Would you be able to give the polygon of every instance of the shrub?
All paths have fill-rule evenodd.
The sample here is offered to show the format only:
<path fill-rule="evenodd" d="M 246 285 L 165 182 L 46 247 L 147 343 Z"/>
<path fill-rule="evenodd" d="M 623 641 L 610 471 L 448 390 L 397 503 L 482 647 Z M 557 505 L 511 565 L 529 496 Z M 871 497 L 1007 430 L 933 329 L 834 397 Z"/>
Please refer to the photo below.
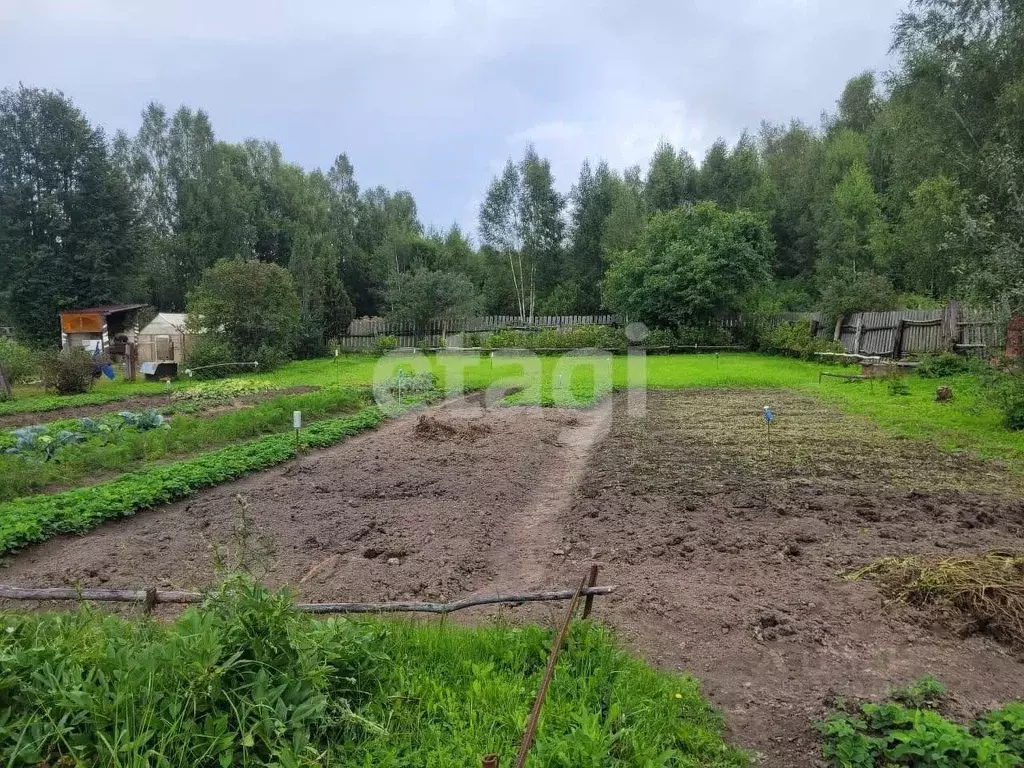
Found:
<path fill-rule="evenodd" d="M 37 372 L 36 362 L 33 353 L 29 349 L 6 337 L 0 337 L 0 362 L 6 370 L 9 382 L 13 384 L 22 383 L 32 378 Z"/>
<path fill-rule="evenodd" d="M 394 350 L 398 349 L 399 345 L 398 339 L 395 336 L 388 335 L 377 337 L 375 341 L 374 348 L 376 354 L 383 355 Z"/>
<path fill-rule="evenodd" d="M 729 330 L 716 326 L 684 326 L 676 330 L 680 345 L 685 346 L 726 346 L 734 343 L 734 339 Z"/>
<path fill-rule="evenodd" d="M 53 350 L 42 353 L 38 358 L 41 377 L 45 388 L 60 395 L 69 395 L 85 393 L 91 389 L 94 379 L 94 373 L 101 360 L 80 347 L 70 347 L 61 351 Z"/>
<path fill-rule="evenodd" d="M 984 372 L 987 368 L 984 362 L 978 358 L 968 357 L 948 352 L 938 354 L 923 355 L 916 370 L 917 374 L 924 377 L 941 379 L 963 374 L 978 373 Z"/>
<path fill-rule="evenodd" d="M 987 391 L 991 399 L 1003 414 L 1003 424 L 1008 430 L 1015 431 L 1024 430 L 1024 374 L 1016 373 L 995 375 L 988 380 Z"/>
<path fill-rule="evenodd" d="M 805 358 L 810 358 L 820 352 L 844 352 L 842 345 L 833 340 L 819 338 L 811 333 L 811 324 L 809 320 L 801 320 L 797 322 L 781 324 L 769 331 L 762 345 L 770 350 Z"/>
<path fill-rule="evenodd" d="M 878 765 L 923 768 L 1008 768 L 1021 765 L 1024 760 L 1024 704 L 1016 702 L 978 719 L 968 727 L 949 721 L 932 709 L 944 696 L 943 687 L 930 678 L 925 678 L 904 691 L 893 692 L 892 698 L 912 702 L 908 705 L 894 701 L 881 704 L 865 703 L 854 709 L 841 701 L 829 718 L 818 726 L 824 738 L 823 755 L 835 768 L 873 768 Z"/>
<path fill-rule="evenodd" d="M 662 347 L 674 347 L 680 344 L 679 338 L 672 330 L 664 329 L 655 329 L 650 331 L 645 339 L 640 343 L 644 346 L 649 348 Z"/>
<path fill-rule="evenodd" d="M 186 371 L 191 371 L 191 377 L 198 379 L 205 379 L 216 378 L 235 371 L 225 364 L 235 362 L 230 347 L 225 338 L 213 333 L 202 333 L 198 338 L 185 357 L 184 363 Z"/>
<path fill-rule="evenodd" d="M 485 348 L 492 349 L 568 350 L 593 348 L 606 349 L 624 349 L 628 343 L 624 330 L 607 326 L 591 325 L 562 330 L 553 328 L 523 331 L 510 329 L 503 329 L 491 335 L 484 343 Z"/>

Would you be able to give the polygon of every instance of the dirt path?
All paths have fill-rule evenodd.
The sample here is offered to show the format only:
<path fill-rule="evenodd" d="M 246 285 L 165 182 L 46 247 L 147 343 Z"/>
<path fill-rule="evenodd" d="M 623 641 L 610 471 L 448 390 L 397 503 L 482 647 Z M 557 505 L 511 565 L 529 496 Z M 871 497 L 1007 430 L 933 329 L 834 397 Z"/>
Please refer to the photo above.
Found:
<path fill-rule="evenodd" d="M 896 440 L 805 395 L 745 392 L 650 393 L 645 418 L 628 417 L 622 395 L 609 402 L 610 410 L 486 409 L 474 398 L 393 421 L 331 449 L 177 503 L 105 525 L 85 536 L 58 538 L 18 554 L 0 573 L 0 581 L 22 585 L 205 586 L 217 579 L 215 560 L 233 563 L 241 556 L 272 585 L 290 584 L 308 600 L 447 599 L 499 589 L 574 584 L 592 561 L 602 565 L 602 583 L 620 583 L 620 593 L 597 603 L 595 616 L 615 626 L 632 647 L 663 668 L 693 671 L 726 715 L 734 742 L 763 752 L 767 766 L 813 766 L 818 747 L 811 727 L 832 695 L 876 695 L 928 672 L 947 684 L 968 712 L 1021 695 L 1024 666 L 1004 648 L 981 636 L 961 637 L 952 618 L 906 610 L 885 610 L 873 584 L 845 582 L 837 573 L 879 556 L 924 551 L 980 552 L 992 547 L 1021 548 L 1024 517 L 1021 482 L 995 465 L 941 452 L 914 441 Z M 499 612 L 514 620 L 553 621 L 563 607 L 524 606 Z M 776 407 L 772 457 L 766 454 L 760 411 L 765 402 Z M 255 534 L 239 539 L 240 495 Z"/>

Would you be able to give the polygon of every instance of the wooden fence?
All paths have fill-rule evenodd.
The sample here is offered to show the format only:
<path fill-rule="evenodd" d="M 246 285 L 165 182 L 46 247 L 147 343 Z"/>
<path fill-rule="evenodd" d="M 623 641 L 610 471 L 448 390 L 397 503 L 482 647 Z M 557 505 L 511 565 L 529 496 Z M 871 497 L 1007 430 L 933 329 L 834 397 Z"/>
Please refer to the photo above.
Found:
<path fill-rule="evenodd" d="M 1004 348 L 1006 340 L 1006 320 L 996 317 L 990 312 L 964 307 L 953 301 L 946 308 L 935 310 L 903 310 L 856 313 L 838 320 L 831 337 L 841 342 L 848 353 L 898 358 L 918 354 L 945 351 L 994 351 Z M 819 326 L 819 334 L 826 337 L 829 329 Z"/>
<path fill-rule="evenodd" d="M 347 334 L 339 340 L 341 349 L 350 351 L 372 349 L 375 345 L 376 339 L 382 336 L 394 336 L 401 347 L 411 347 L 424 342 L 430 347 L 440 346 L 441 339 L 445 339 L 450 346 L 461 346 L 461 333 L 492 333 L 503 329 L 527 327 L 517 315 L 475 317 L 457 320 L 434 320 L 419 339 L 415 337 L 413 324 L 409 322 L 393 322 L 379 317 L 356 319 L 350 323 Z M 598 315 L 536 316 L 528 327 L 535 329 L 553 328 L 558 329 L 594 325 L 619 325 L 619 318 L 611 314 Z"/>
<path fill-rule="evenodd" d="M 902 310 L 855 313 L 840 319 L 834 327 L 825 324 L 820 312 L 782 312 L 774 319 L 778 323 L 810 320 L 819 337 L 834 339 L 842 343 L 847 353 L 896 357 L 947 350 L 971 351 L 1000 350 L 1005 347 L 1008 318 L 997 317 L 993 312 L 963 306 L 955 301 L 941 310 Z M 451 347 L 464 346 L 463 333 L 490 333 L 507 328 L 562 329 L 594 325 L 620 325 L 624 322 L 615 314 L 535 317 L 532 325 L 525 325 L 518 316 L 490 316 L 432 322 L 420 338 L 416 338 L 412 323 L 391 322 L 383 318 L 363 318 L 351 322 L 346 336 L 338 340 L 342 350 L 350 351 L 371 350 L 380 336 L 394 336 L 401 347 L 411 347 L 424 342 L 430 347 L 442 346 L 442 339 Z M 743 322 L 737 314 L 719 318 L 717 326 L 723 329 L 733 329 Z"/>

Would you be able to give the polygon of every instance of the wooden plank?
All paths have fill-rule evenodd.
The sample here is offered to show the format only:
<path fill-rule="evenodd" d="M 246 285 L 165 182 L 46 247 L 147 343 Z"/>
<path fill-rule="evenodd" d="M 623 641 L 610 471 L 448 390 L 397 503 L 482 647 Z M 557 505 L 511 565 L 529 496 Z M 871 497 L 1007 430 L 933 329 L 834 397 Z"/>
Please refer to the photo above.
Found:
<path fill-rule="evenodd" d="M 852 353 L 855 354 L 860 354 L 860 349 L 864 325 L 863 320 L 863 314 L 858 314 L 856 324 L 855 336 L 854 337 Z"/>

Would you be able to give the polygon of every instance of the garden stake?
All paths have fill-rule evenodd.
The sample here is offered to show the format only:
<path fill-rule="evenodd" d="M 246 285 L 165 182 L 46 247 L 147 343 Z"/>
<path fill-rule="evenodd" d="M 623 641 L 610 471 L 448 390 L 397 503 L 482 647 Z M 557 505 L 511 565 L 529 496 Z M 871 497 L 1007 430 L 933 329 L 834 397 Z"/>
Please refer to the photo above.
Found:
<path fill-rule="evenodd" d="M 483 757 L 482 762 L 482 768 L 499 768 L 499 759 L 498 755 L 492 754 Z"/>
<path fill-rule="evenodd" d="M 534 738 L 544 700 L 553 675 L 555 665 L 568 632 L 572 617 L 580 596 L 586 588 L 588 576 L 584 576 L 579 585 L 571 602 L 561 629 L 555 640 L 541 684 L 532 710 L 514 768 L 524 768 L 528 754 Z"/>
<path fill-rule="evenodd" d="M 774 418 L 774 414 L 771 408 L 767 405 L 763 407 L 763 417 L 766 424 L 767 434 L 767 439 L 768 461 L 771 462 L 771 442 L 770 438 L 771 434 L 771 425 Z"/>
<path fill-rule="evenodd" d="M 596 586 L 598 576 L 599 568 L 597 564 L 591 566 L 589 577 L 587 583 L 587 588 L 591 589 Z M 582 616 L 583 619 L 587 619 L 592 611 L 593 601 L 594 594 L 586 594 Z"/>

